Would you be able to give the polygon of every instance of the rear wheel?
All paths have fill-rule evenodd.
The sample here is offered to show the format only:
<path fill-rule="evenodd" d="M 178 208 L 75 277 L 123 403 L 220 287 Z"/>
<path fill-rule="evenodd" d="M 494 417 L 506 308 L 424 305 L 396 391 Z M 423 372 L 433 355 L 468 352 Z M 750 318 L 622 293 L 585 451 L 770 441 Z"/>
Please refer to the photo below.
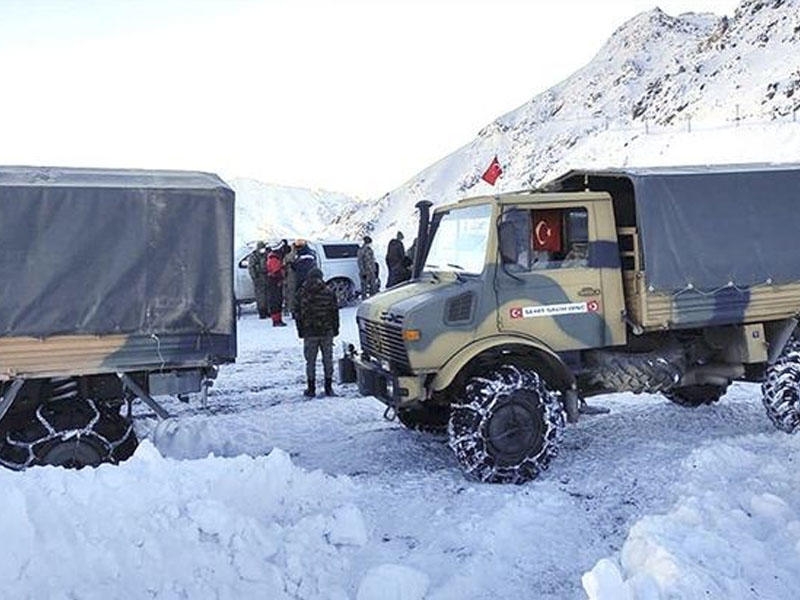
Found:
<path fill-rule="evenodd" d="M 340 308 L 349 305 L 352 301 L 355 295 L 355 286 L 351 280 L 344 278 L 336 278 L 327 282 L 327 286 L 335 293 L 337 299 L 337 303 Z"/>
<path fill-rule="evenodd" d="M 787 344 L 778 359 L 774 364 L 767 367 L 764 381 L 762 385 L 762 400 L 769 418 L 777 428 L 788 433 L 796 431 L 800 425 L 800 340 L 793 337 Z"/>
<path fill-rule="evenodd" d="M 120 415 L 116 407 L 105 405 L 98 406 L 91 400 L 81 398 L 50 402 L 39 407 L 30 421 L 17 429 L 8 432 L 0 449 L 0 463 L 9 468 L 20 470 L 35 465 L 50 465 L 71 468 L 81 468 L 87 466 L 96 466 L 104 462 L 117 463 L 128 458 L 133 454 L 138 442 L 131 423 Z"/>
<path fill-rule="evenodd" d="M 522 483 L 531 480 L 548 467 L 550 460 L 557 455 L 560 437 L 565 424 L 565 416 L 557 395 L 549 389 L 535 371 L 512 365 L 504 365 L 493 370 L 487 376 L 475 376 L 467 381 L 462 399 L 452 405 L 449 427 L 450 446 L 467 475 L 483 482 L 500 483 Z"/>
<path fill-rule="evenodd" d="M 674 388 L 664 393 L 664 396 L 671 401 L 679 405 L 692 408 L 704 405 L 712 404 L 720 400 L 727 390 L 727 385 L 700 384 L 696 385 Z"/>

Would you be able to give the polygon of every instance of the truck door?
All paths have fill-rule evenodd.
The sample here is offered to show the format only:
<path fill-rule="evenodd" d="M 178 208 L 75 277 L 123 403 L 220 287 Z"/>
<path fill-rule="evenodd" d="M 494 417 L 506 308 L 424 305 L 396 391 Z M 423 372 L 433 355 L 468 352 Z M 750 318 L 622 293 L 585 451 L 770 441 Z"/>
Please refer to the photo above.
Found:
<path fill-rule="evenodd" d="M 606 195 L 593 195 L 580 201 L 550 202 L 504 207 L 500 225 L 501 268 L 497 278 L 498 310 L 498 323 L 504 332 L 517 332 L 538 338 L 557 351 L 564 351 L 624 344 L 626 335 L 622 312 L 624 306 L 619 254 L 611 199 Z M 514 250 L 509 252 L 508 235 L 514 236 Z"/>

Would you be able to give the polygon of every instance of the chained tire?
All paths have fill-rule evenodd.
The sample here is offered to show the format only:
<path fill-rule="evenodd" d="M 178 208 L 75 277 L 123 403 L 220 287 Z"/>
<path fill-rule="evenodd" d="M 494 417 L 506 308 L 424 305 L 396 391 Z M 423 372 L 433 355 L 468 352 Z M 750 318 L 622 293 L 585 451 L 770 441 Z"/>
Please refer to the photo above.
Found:
<path fill-rule="evenodd" d="M 328 288 L 332 290 L 336 296 L 338 307 L 341 308 L 345 307 L 351 304 L 355 296 L 355 287 L 353 282 L 346 278 L 335 278 L 327 282 Z"/>
<path fill-rule="evenodd" d="M 670 346 L 647 352 L 634 353 L 599 350 L 587 353 L 585 382 L 582 386 L 592 390 L 612 392 L 655 393 L 667 391 L 675 387 L 686 371 L 685 351 L 680 346 Z"/>
<path fill-rule="evenodd" d="M 138 442 L 131 423 L 119 414 L 118 407 L 105 405 L 97 406 L 92 400 L 80 399 L 50 402 L 39 407 L 30 421 L 17 429 L 8 432 L 0 449 L 0 464 L 11 469 L 20 470 L 36 465 L 49 465 L 80 469 L 87 466 L 95 467 L 104 462 L 116 464 L 130 457 L 136 449 Z"/>
<path fill-rule="evenodd" d="M 397 411 L 398 420 L 408 429 L 424 432 L 433 433 L 442 433 L 447 431 L 450 414 L 450 406 L 443 404 L 419 404 L 410 408 L 401 409 Z"/>
<path fill-rule="evenodd" d="M 794 433 L 800 426 L 800 339 L 792 337 L 774 364 L 767 367 L 764 380 L 762 384 L 762 401 L 765 407 L 767 415 L 775 427 L 787 433 Z"/>
<path fill-rule="evenodd" d="M 728 385 L 701 384 L 674 388 L 664 392 L 664 396 L 669 400 L 678 405 L 690 408 L 695 408 L 704 405 L 709 405 L 718 402 L 727 390 Z"/>
<path fill-rule="evenodd" d="M 512 365 L 504 365 L 493 370 L 488 375 L 471 377 L 466 383 L 462 398 L 452 404 L 448 432 L 450 446 L 467 476 L 486 483 L 523 483 L 534 479 L 549 466 L 551 459 L 557 455 L 560 439 L 565 423 L 565 415 L 557 394 L 549 389 L 534 370 Z"/>

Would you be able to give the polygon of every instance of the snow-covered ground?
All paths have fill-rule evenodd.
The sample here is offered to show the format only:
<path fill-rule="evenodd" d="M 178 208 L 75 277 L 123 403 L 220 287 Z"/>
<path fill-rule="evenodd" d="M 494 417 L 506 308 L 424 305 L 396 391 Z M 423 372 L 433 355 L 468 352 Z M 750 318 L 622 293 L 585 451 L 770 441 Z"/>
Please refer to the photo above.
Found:
<path fill-rule="evenodd" d="M 359 599 L 584 598 L 790 598 L 800 586 L 800 438 L 774 431 L 763 413 L 756 385 L 735 385 L 719 405 L 686 410 L 657 396 L 608 395 L 593 402 L 611 408 L 610 414 L 587 418 L 568 428 L 560 455 L 540 479 L 522 486 L 485 485 L 465 480 L 442 437 L 412 432 L 384 419 L 382 406 L 374 399 L 359 397 L 354 385 L 338 386 L 342 397 L 303 399 L 303 357 L 292 327 L 274 329 L 249 311 L 240 319 L 238 363 L 223 368 L 205 410 L 195 398 L 188 404 L 164 400 L 174 417 L 161 423 L 141 406 L 135 424 L 143 441 L 133 458 L 121 465 L 74 471 L 40 467 L 21 473 L 0 470 L 4 517 L 0 523 L 0 595 L 4 598 L 352 598 Z M 353 309 L 344 310 L 342 338 L 355 339 Z"/>

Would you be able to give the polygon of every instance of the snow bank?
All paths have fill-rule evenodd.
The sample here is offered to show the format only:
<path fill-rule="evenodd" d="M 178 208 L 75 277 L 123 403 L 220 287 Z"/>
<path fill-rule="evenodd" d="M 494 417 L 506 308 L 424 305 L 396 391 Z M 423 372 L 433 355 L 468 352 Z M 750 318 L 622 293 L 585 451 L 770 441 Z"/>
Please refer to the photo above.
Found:
<path fill-rule="evenodd" d="M 349 479 L 304 471 L 294 466 L 285 452 L 275 449 L 267 457 L 208 458 L 191 461 L 166 460 L 149 441 L 143 441 L 133 458 L 120 466 L 107 465 L 75 472 L 56 468 L 39 468 L 20 473 L 0 470 L 0 488 L 3 492 L 3 518 L 0 522 L 0 587 L 7 598 L 207 598 L 347 598 L 351 556 L 367 542 L 367 530 L 361 512 L 351 502 L 354 493 Z"/>
<path fill-rule="evenodd" d="M 795 493 L 800 479 L 794 464 L 800 445 L 798 439 L 786 437 L 777 444 L 774 436 L 754 436 L 737 443 L 718 443 L 696 450 L 683 463 L 682 499 L 667 514 L 644 517 L 631 528 L 618 559 L 601 559 L 582 579 L 584 589 L 591 600 L 645 599 L 703 597 L 721 598 L 764 597 L 794 597 L 800 582 L 800 497 Z"/>

